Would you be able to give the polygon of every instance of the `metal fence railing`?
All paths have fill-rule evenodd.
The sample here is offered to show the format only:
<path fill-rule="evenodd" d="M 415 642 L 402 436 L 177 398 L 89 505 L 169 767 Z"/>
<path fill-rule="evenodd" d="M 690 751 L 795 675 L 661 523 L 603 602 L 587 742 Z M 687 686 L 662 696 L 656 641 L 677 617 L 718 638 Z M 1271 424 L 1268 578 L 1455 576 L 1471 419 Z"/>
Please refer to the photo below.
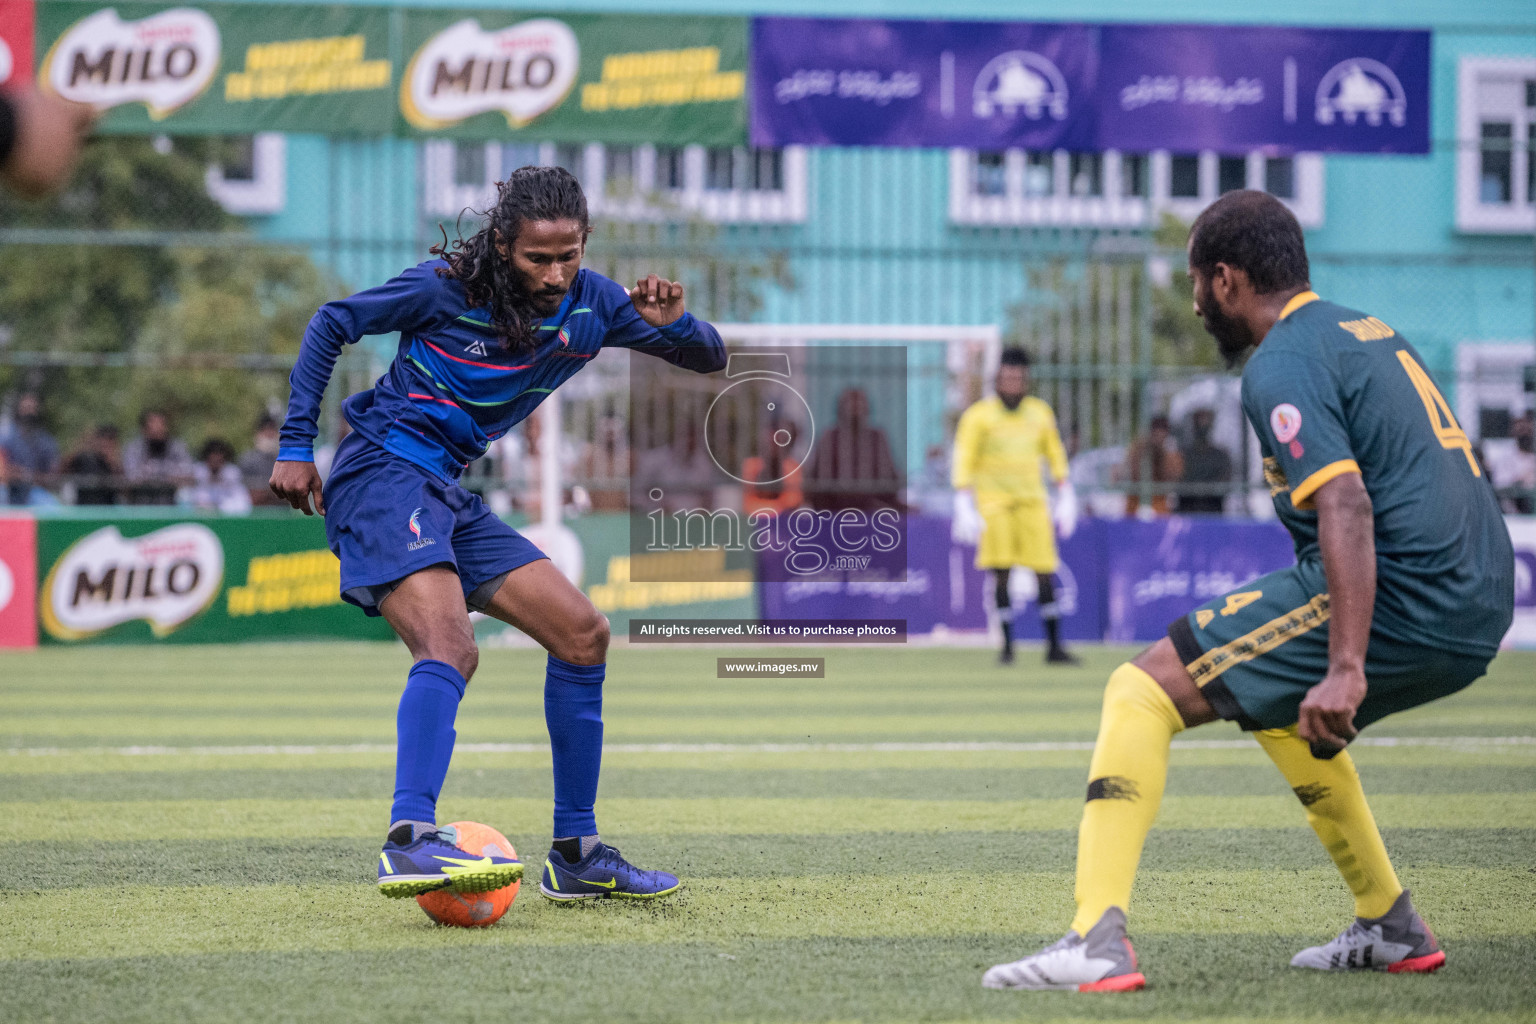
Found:
<path fill-rule="evenodd" d="M 837 229 L 773 222 L 720 224 L 694 216 L 595 221 L 586 265 L 623 283 L 651 271 L 685 282 L 691 308 L 708 319 L 804 332 L 804 324 L 945 324 L 994 332 L 996 343 L 906 341 L 904 452 L 899 452 L 909 505 L 945 508 L 946 458 L 957 416 L 986 391 L 997 344 L 1021 344 L 1033 354 L 1034 392 L 1053 405 L 1080 490 L 1101 515 L 1165 509 L 1262 515 L 1268 503 L 1254 441 L 1237 404 L 1237 387 L 1192 313 L 1178 232 L 955 228 L 918 199 L 945 186 L 923 159 L 903 153 L 896 179 L 836 183 L 815 213 Z M 207 196 L 199 154 L 179 140 L 120 139 L 93 145 L 76 184 L 51 206 L 0 203 L 0 441 L 40 428 L 48 434 L 58 462 L 46 472 L 28 468 L 26 442 L 14 445 L 6 497 L 69 501 L 110 492 L 100 479 L 72 481 L 61 465 L 95 445 L 99 427 L 131 443 L 147 410 L 163 410 L 191 454 L 223 439 L 238 457 L 256 449 L 258 420 L 284 412 L 288 372 L 306 322 L 318 304 L 413 265 L 456 226 L 406 201 L 408 166 L 382 181 L 368 170 L 364 145 L 332 142 L 317 180 L 287 182 L 290 210 L 267 222 L 232 217 Z M 1501 239 L 1443 254 L 1323 252 L 1312 259 L 1317 290 L 1347 303 L 1362 295 L 1419 348 L 1511 510 L 1532 506 L 1531 371 L 1536 355 L 1536 250 L 1529 241 Z M 598 509 L 621 508 L 632 459 L 624 432 L 632 416 L 625 358 L 596 360 L 562 389 L 561 473 Z M 542 444 L 531 421 L 466 477 L 504 508 L 528 510 L 529 454 Z M 333 447 L 344 429 L 339 398 L 369 386 L 394 356 L 393 339 L 370 339 L 344 354 L 323 409 L 320 445 Z M 889 206 L 920 221 L 903 234 L 868 211 Z M 17 416 L 24 393 L 39 396 L 41 420 L 29 427 Z M 909 203 L 864 203 L 881 189 L 901 191 Z M 875 157 L 862 155 L 850 163 L 874 175 Z M 309 189 L 328 198 L 307 216 Z M 143 203 L 150 184 L 165 194 Z"/>

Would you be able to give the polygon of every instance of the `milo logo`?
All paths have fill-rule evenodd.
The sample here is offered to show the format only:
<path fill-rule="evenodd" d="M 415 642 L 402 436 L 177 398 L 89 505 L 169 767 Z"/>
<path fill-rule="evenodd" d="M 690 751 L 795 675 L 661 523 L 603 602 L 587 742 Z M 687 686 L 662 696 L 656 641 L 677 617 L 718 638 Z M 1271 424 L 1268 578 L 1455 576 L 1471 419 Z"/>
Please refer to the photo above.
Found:
<path fill-rule="evenodd" d="M 124 538 L 114 525 L 87 534 L 63 553 L 51 569 L 40 591 L 40 612 L 44 627 L 55 640 L 80 640 L 117 625 L 137 619 L 147 620 L 156 636 L 167 636 L 209 606 L 217 595 L 223 580 L 224 552 L 218 537 L 207 526 L 184 522 L 135 538 Z"/>
<path fill-rule="evenodd" d="M 44 58 L 40 73 L 40 83 L 66 98 L 105 109 L 127 103 L 143 102 L 153 119 L 161 119 L 197 97 L 211 83 L 221 56 L 220 34 L 213 18 L 196 8 L 174 8 L 135 22 L 123 22 L 114 9 L 103 9 L 74 24 L 61 35 Z"/>
<path fill-rule="evenodd" d="M 411 125 L 424 131 L 438 130 L 478 114 L 497 111 L 503 114 L 511 128 L 520 128 L 560 104 L 575 84 L 579 63 L 579 46 L 574 32 L 562 21 L 545 18 L 526 21 L 497 31 L 485 31 L 475 19 L 463 19 L 429 39 L 412 58 L 401 83 L 401 109 Z"/>

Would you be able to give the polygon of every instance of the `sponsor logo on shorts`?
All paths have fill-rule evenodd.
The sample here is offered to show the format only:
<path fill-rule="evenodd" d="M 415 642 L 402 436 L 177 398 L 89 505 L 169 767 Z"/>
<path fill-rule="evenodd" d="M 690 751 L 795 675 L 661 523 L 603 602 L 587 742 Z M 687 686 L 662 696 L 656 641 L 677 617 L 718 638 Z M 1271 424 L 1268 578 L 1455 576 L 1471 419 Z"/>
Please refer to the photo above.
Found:
<path fill-rule="evenodd" d="M 416 508 L 408 519 L 408 527 L 417 539 L 407 544 L 407 551 L 415 551 L 435 544 L 435 539 L 428 537 L 422 537 L 419 519 L 422 508 Z"/>

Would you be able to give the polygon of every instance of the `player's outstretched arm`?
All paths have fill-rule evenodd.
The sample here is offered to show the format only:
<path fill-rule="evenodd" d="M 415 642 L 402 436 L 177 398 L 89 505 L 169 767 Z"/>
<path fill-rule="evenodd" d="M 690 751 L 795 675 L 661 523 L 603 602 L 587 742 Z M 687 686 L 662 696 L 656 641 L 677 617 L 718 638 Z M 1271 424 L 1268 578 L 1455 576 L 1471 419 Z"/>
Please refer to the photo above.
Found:
<path fill-rule="evenodd" d="M 272 491 L 309 516 L 311 495 L 316 509 L 323 515 L 320 478 L 313 465 L 313 448 L 321 402 L 344 345 L 357 343 L 364 335 L 419 331 L 458 314 L 439 301 L 447 285 L 430 263 L 409 269 L 384 284 L 323 305 L 309 321 L 290 378 L 290 401 L 280 433 L 278 458 L 269 485 Z"/>
<path fill-rule="evenodd" d="M 1341 750 L 1357 735 L 1352 721 L 1367 691 L 1364 667 L 1373 614 L 1377 575 L 1372 502 L 1359 473 L 1345 473 L 1324 484 L 1313 497 L 1319 518 L 1319 543 L 1330 596 L 1329 669 L 1323 680 L 1309 691 L 1299 708 L 1298 734 L 1312 746 L 1314 756 L 1329 758 Z"/>
<path fill-rule="evenodd" d="M 726 359 L 723 341 L 713 326 L 690 315 L 686 310 L 684 285 L 651 274 L 625 293 L 621 286 L 613 285 L 613 297 L 619 304 L 603 345 L 634 348 L 654 355 L 682 368 L 702 373 L 714 372 L 725 368 Z"/>

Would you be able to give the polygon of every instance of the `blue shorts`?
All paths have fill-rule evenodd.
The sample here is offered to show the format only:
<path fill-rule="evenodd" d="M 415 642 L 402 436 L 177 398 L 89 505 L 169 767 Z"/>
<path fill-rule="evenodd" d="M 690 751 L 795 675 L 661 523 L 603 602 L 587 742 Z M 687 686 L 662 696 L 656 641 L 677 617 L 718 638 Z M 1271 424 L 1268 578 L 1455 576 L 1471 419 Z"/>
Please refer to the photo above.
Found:
<path fill-rule="evenodd" d="M 340 595 L 372 616 L 379 615 L 378 605 L 401 579 L 434 565 L 448 565 L 458 573 L 467 601 L 479 588 L 530 562 L 546 557 L 542 551 L 486 508 L 479 496 L 390 453 L 354 432 L 341 443 L 323 493 L 328 544 L 341 562 Z"/>

